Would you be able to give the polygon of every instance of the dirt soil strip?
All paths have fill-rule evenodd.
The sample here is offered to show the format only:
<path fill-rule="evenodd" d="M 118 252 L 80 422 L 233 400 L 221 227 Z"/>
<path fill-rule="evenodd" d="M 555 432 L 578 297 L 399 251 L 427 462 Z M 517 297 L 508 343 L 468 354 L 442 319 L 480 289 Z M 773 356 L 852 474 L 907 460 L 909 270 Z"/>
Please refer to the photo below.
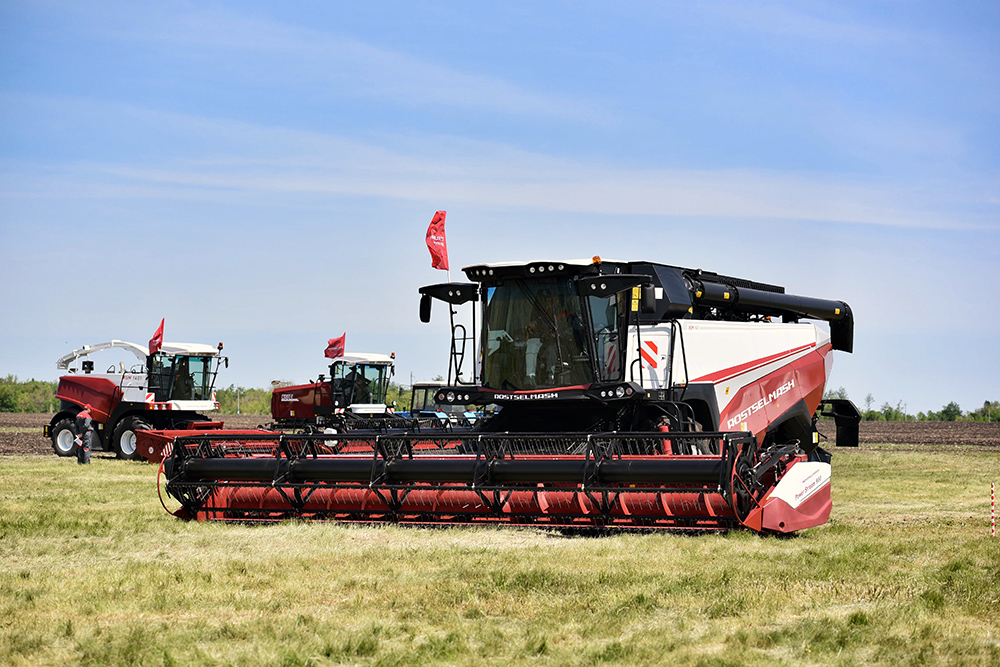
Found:
<path fill-rule="evenodd" d="M 42 435 L 44 426 L 50 422 L 52 414 L 12 413 L 0 413 L 0 456 L 39 455 L 48 455 L 55 456 L 50 440 Z M 228 415 L 219 417 L 229 428 L 252 428 L 270 421 L 267 416 L 244 416 Z M 110 455 L 101 452 L 101 456 Z"/>
<path fill-rule="evenodd" d="M 890 444 L 920 446 L 967 446 L 1000 449 L 1000 423 L 964 422 L 862 422 L 859 442 L 863 444 Z M 54 455 L 50 441 L 42 435 L 43 426 L 51 420 L 50 414 L 0 413 L 0 456 L 27 455 Z M 227 428 L 253 428 L 270 420 L 265 416 L 251 416 L 221 415 L 217 418 L 224 422 Z M 828 438 L 829 446 L 835 438 L 835 428 L 833 422 L 819 422 L 819 431 Z"/>

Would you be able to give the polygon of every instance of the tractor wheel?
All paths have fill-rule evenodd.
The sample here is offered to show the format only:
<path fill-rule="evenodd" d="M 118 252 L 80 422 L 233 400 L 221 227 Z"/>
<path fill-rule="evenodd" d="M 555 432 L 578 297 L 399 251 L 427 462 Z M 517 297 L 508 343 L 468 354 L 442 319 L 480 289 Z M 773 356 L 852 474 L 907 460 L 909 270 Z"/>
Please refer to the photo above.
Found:
<path fill-rule="evenodd" d="M 138 460 L 140 457 L 137 452 L 137 446 L 136 431 L 151 430 L 151 425 L 139 417 L 131 416 L 123 419 L 115 428 L 112 440 L 112 446 L 118 458 L 123 459 L 127 459 Z"/>
<path fill-rule="evenodd" d="M 50 432 L 50 436 L 55 454 L 62 457 L 75 456 L 77 448 L 75 442 L 75 420 L 70 418 L 64 418 L 56 423 Z"/>

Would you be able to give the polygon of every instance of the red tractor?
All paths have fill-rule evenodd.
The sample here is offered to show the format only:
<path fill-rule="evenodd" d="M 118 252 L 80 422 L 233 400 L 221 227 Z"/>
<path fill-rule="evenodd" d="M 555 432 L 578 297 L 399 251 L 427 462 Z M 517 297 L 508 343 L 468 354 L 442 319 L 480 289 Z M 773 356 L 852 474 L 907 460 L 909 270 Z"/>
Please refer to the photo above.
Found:
<path fill-rule="evenodd" d="M 59 410 L 44 428 L 44 435 L 51 439 L 55 453 L 60 456 L 73 456 L 77 453 L 74 441 L 74 417 L 89 404 L 95 427 L 94 450 L 114 451 L 122 459 L 139 459 L 136 443 L 136 432 L 157 429 L 221 427 L 217 422 L 211 422 L 202 413 L 219 409 L 213 387 L 220 364 L 228 365 L 228 358 L 221 357 L 222 343 L 215 348 L 205 344 L 164 343 L 159 351 L 151 355 L 145 346 L 123 341 L 113 341 L 82 347 L 57 360 L 57 367 L 69 371 L 59 381 L 56 397 L 61 401 Z M 124 349 L 133 353 L 138 361 L 129 368 L 121 361 L 101 373 L 94 372 L 94 362 L 88 358 L 90 354 L 114 348 Z M 83 357 L 79 367 L 72 365 Z"/>
<path fill-rule="evenodd" d="M 314 383 L 274 388 L 272 395 L 271 410 L 274 428 L 302 430 L 306 432 L 317 432 L 332 428 L 338 431 L 385 427 L 401 420 L 395 418 L 392 407 L 385 404 L 389 381 L 394 373 L 394 354 L 355 353 L 343 355 L 331 360 L 329 380 L 322 374 Z"/>

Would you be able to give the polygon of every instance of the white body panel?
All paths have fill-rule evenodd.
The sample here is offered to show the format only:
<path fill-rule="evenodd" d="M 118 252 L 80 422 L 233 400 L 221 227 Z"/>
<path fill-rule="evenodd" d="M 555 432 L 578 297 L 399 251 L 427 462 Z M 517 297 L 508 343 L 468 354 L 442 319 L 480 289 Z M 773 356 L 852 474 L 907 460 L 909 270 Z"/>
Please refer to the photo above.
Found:
<path fill-rule="evenodd" d="M 67 369 L 72 362 L 82 357 L 86 357 L 95 352 L 115 348 L 127 350 L 133 354 L 144 365 L 149 354 L 148 348 L 144 345 L 118 340 L 113 340 L 107 342 L 84 346 L 64 356 L 57 360 L 57 369 Z M 162 344 L 160 352 L 169 355 L 211 356 L 215 357 L 219 356 L 219 349 L 204 344 L 171 342 Z"/>
<path fill-rule="evenodd" d="M 813 323 L 740 322 L 681 320 L 683 347 L 680 338 L 674 343 L 672 381 L 676 386 L 690 382 L 710 382 L 714 384 L 718 407 L 722 414 L 741 389 L 818 349 L 829 342 L 829 334 Z M 641 328 L 642 359 L 641 363 L 642 385 L 647 389 L 667 388 L 670 377 L 671 328 L 668 324 Z M 639 341 L 632 326 L 629 331 L 629 338 L 626 379 L 639 382 Z M 827 355 L 828 364 L 833 355 Z"/>
<path fill-rule="evenodd" d="M 346 365 L 366 364 L 371 365 L 393 365 L 394 359 L 387 355 L 376 353 L 351 353 L 332 359 L 330 363 L 342 363 Z"/>
<path fill-rule="evenodd" d="M 770 493 L 768 498 L 776 498 L 785 502 L 794 510 L 825 486 L 830 484 L 832 467 L 829 463 L 804 461 L 793 465 Z"/>
<path fill-rule="evenodd" d="M 382 404 L 355 404 L 350 404 L 349 408 L 352 413 L 363 414 L 385 414 L 388 409 L 386 405 Z"/>

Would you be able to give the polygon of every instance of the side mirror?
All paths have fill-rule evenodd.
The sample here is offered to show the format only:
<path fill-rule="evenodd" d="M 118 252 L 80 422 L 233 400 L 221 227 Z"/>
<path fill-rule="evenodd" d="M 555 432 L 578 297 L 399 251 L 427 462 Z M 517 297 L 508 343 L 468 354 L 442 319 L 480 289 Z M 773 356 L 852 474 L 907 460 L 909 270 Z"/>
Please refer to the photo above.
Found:
<path fill-rule="evenodd" d="M 420 321 L 424 323 L 429 323 L 431 318 L 431 311 L 432 297 L 428 294 L 421 294 L 419 314 Z"/>
<path fill-rule="evenodd" d="M 226 368 L 228 369 L 229 361 L 228 357 L 224 357 L 224 363 Z"/>
<path fill-rule="evenodd" d="M 641 291 L 641 312 L 645 314 L 652 314 L 656 312 L 656 306 L 655 287 L 650 286 L 648 287 L 643 287 Z"/>

